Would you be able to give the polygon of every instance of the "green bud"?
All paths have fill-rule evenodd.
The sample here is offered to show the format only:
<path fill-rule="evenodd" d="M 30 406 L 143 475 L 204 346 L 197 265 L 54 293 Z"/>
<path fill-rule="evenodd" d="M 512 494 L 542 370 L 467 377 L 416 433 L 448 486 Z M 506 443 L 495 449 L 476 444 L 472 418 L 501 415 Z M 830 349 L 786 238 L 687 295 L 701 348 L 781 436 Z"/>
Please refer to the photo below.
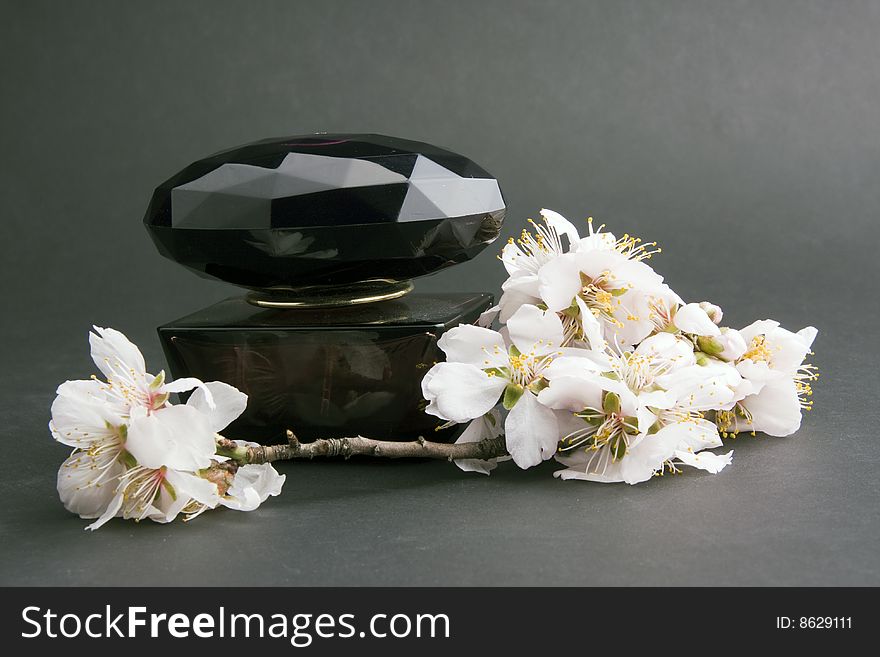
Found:
<path fill-rule="evenodd" d="M 700 351 L 695 351 L 694 355 L 696 359 L 696 363 L 701 366 L 705 366 L 711 363 L 710 357 L 705 356 L 707 355 Z"/>
<path fill-rule="evenodd" d="M 525 389 L 521 386 L 516 384 L 508 384 L 504 391 L 502 403 L 504 408 L 507 410 L 511 410 L 523 395 Z"/>
<path fill-rule="evenodd" d="M 697 345 L 701 351 L 710 356 L 717 356 L 724 351 L 724 346 L 709 336 L 697 336 Z"/>

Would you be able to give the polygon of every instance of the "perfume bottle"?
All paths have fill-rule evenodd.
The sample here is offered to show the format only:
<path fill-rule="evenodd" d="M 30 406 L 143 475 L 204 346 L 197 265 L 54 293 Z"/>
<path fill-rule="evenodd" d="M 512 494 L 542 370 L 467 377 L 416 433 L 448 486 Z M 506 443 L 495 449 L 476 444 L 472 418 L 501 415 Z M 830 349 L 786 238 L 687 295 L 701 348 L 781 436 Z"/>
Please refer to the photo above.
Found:
<path fill-rule="evenodd" d="M 144 222 L 160 253 L 200 275 L 236 284 L 251 290 L 159 327 L 159 336 L 173 376 L 226 381 L 249 395 L 247 411 L 223 433 L 231 437 L 277 443 L 291 427 L 302 440 L 356 434 L 389 440 L 410 440 L 421 434 L 434 440 L 453 440 L 456 429 L 438 429 L 438 419 L 425 413 L 420 381 L 429 367 L 443 356 L 436 344 L 443 332 L 461 323 L 473 323 L 492 304 L 492 296 L 484 293 L 413 294 L 410 280 L 471 259 L 498 236 L 506 207 L 496 179 L 462 155 L 427 144 L 379 135 L 322 134 L 266 140 L 218 153 L 190 165 L 155 189 Z"/>

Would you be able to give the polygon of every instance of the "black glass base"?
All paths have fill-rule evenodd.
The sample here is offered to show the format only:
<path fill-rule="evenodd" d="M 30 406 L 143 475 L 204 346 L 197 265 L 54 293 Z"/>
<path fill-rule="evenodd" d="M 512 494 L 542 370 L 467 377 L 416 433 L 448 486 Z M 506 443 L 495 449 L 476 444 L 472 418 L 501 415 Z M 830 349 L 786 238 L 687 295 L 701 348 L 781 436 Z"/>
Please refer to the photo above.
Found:
<path fill-rule="evenodd" d="M 358 434 L 384 440 L 411 440 L 421 435 L 431 440 L 450 441 L 459 433 L 457 428 L 435 431 L 441 420 L 425 413 L 420 383 L 429 367 L 444 357 L 436 342 L 443 332 L 461 323 L 473 323 L 493 301 L 489 294 L 411 294 L 392 300 L 338 308 L 283 309 L 258 307 L 241 297 L 226 300 L 160 327 L 158 333 L 174 378 L 189 376 L 227 382 L 249 395 L 248 408 L 223 434 L 228 437 L 268 443 L 283 442 L 285 429 L 292 428 L 302 440 Z"/>

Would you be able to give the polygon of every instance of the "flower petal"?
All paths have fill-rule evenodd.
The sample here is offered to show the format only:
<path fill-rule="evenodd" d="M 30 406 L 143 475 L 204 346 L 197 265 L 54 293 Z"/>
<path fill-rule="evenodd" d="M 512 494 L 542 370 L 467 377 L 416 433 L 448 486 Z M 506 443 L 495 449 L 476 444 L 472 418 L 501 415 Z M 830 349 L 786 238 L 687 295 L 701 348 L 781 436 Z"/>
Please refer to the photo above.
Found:
<path fill-rule="evenodd" d="M 539 297 L 523 293 L 519 290 L 510 289 L 504 291 L 499 301 L 499 312 L 498 319 L 502 324 L 506 323 L 513 314 L 524 304 L 535 304 L 541 301 Z"/>
<path fill-rule="evenodd" d="M 674 406 L 676 402 L 675 396 L 670 392 L 663 390 L 652 390 L 645 392 L 640 392 L 637 396 L 637 407 L 650 407 L 660 409 L 668 409 Z"/>
<path fill-rule="evenodd" d="M 580 377 L 603 372 L 609 369 L 608 363 L 598 362 L 594 351 L 582 349 L 571 349 L 566 351 L 566 355 L 554 359 L 543 371 L 544 378 L 551 379 L 564 376 L 569 377 Z M 601 352 L 597 355 L 601 358 Z"/>
<path fill-rule="evenodd" d="M 768 382 L 789 378 L 784 372 L 772 369 L 766 361 L 759 361 L 755 362 L 750 359 L 746 359 L 736 363 L 736 369 L 743 378 L 748 380 L 758 389 Z"/>
<path fill-rule="evenodd" d="M 758 394 L 747 397 L 740 402 L 752 415 L 751 429 L 755 431 L 761 431 L 769 435 L 782 437 L 792 434 L 800 428 L 801 420 L 801 408 L 794 381 L 789 379 L 767 383 Z"/>
<path fill-rule="evenodd" d="M 131 342 L 125 335 L 115 329 L 93 326 L 94 333 L 89 334 L 92 358 L 98 368 L 108 379 L 121 377 L 133 378 L 139 389 L 145 389 L 149 382 L 146 378 L 146 368 L 144 358 L 138 347 Z"/>
<path fill-rule="evenodd" d="M 511 342 L 523 353 L 528 353 L 534 351 L 539 354 L 546 353 L 550 351 L 558 351 L 564 341 L 562 324 L 557 314 L 551 311 L 544 311 L 532 305 L 524 305 L 506 322 Z"/>
<path fill-rule="evenodd" d="M 495 305 L 482 312 L 479 316 L 476 322 L 476 325 L 484 328 L 490 328 L 500 311 L 500 305 Z"/>
<path fill-rule="evenodd" d="M 582 298 L 578 295 L 575 299 L 579 312 L 579 320 L 583 334 L 592 349 L 596 351 L 603 350 L 608 346 L 603 333 L 602 325 L 589 309 Z"/>
<path fill-rule="evenodd" d="M 809 351 L 817 330 L 812 327 L 808 327 L 797 334 L 780 327 L 767 334 L 767 338 L 772 352 L 771 361 L 771 367 L 788 375 L 793 375 L 804 361 Z"/>
<path fill-rule="evenodd" d="M 719 361 L 706 365 L 692 365 L 680 368 L 656 379 L 657 384 L 671 393 L 681 406 L 689 410 L 700 411 L 725 408 L 736 399 L 738 389 L 742 382 L 742 378 L 736 368 L 729 364 Z"/>
<path fill-rule="evenodd" d="M 195 408 L 207 417 L 214 432 L 220 432 L 243 413 L 247 405 L 248 396 L 231 385 L 218 381 L 205 383 L 196 389 L 187 401 L 186 405 Z M 209 398 L 213 400 L 213 405 L 209 403 Z"/>
<path fill-rule="evenodd" d="M 622 460 L 612 460 L 609 448 L 605 447 L 597 451 L 589 450 L 585 451 L 581 450 L 571 455 L 557 455 L 555 460 L 568 467 L 564 470 L 558 470 L 553 473 L 555 477 L 565 480 L 579 480 L 592 481 L 600 483 L 616 483 L 624 481 L 621 472 Z"/>
<path fill-rule="evenodd" d="M 119 429 L 126 422 L 121 413 L 127 412 L 117 404 L 104 397 L 102 384 L 94 380 L 68 381 L 58 387 L 58 395 L 52 404 L 50 430 L 54 439 L 63 444 L 75 447 L 87 448 L 92 444 L 118 439 Z"/>
<path fill-rule="evenodd" d="M 720 329 L 712 320 L 704 309 L 697 303 L 689 303 L 678 309 L 673 319 L 673 324 L 680 330 L 685 333 L 701 336 L 716 336 L 720 334 Z"/>
<path fill-rule="evenodd" d="M 635 350 L 636 354 L 652 359 L 667 361 L 674 367 L 681 367 L 694 364 L 695 360 L 693 352 L 693 346 L 689 341 L 668 333 L 663 332 L 644 339 Z"/>
<path fill-rule="evenodd" d="M 818 331 L 815 327 L 809 326 L 804 328 L 797 332 L 797 334 L 803 342 L 808 348 L 811 347 L 816 337 L 817 337 Z"/>
<path fill-rule="evenodd" d="M 174 488 L 178 497 L 184 496 L 212 508 L 217 506 L 220 501 L 220 497 L 216 484 L 206 479 L 187 472 L 183 472 L 169 468 L 166 472 L 166 479 Z"/>
<path fill-rule="evenodd" d="M 258 464 L 249 464 L 239 467 L 234 476 L 232 484 L 224 497 L 219 501 L 220 505 L 239 511 L 251 511 L 255 509 L 269 497 L 279 495 L 287 476 L 279 474 L 270 463 Z"/>
<path fill-rule="evenodd" d="M 685 451 L 676 451 L 675 457 L 684 464 L 716 474 L 722 470 L 732 462 L 733 450 L 723 454 L 716 454 L 706 451 L 697 454 Z"/>
<path fill-rule="evenodd" d="M 500 258 L 509 276 L 512 276 L 523 271 L 520 267 L 518 260 L 523 259 L 522 251 L 516 243 L 512 242 L 508 242 L 502 249 Z"/>
<path fill-rule="evenodd" d="M 593 249 L 587 248 L 583 240 L 577 253 L 573 254 L 573 260 L 576 266 L 578 285 L 580 290 L 580 273 L 582 272 L 594 279 L 603 274 L 613 273 L 616 277 L 616 270 L 628 262 L 627 258 L 614 249 Z M 621 280 L 619 281 L 621 287 L 625 286 L 629 281 Z"/>
<path fill-rule="evenodd" d="M 197 388 L 203 392 L 205 402 L 212 410 L 215 404 L 211 393 L 206 384 L 199 379 L 192 377 L 184 377 L 167 383 L 162 386 L 162 392 L 169 393 L 180 393 L 189 391 Z"/>
<path fill-rule="evenodd" d="M 654 323 L 647 318 L 647 314 L 627 316 L 625 311 L 619 310 L 614 313 L 619 324 L 613 324 L 603 320 L 605 336 L 613 343 L 627 350 L 644 340 L 654 329 Z"/>
<path fill-rule="evenodd" d="M 113 495 L 106 508 L 97 520 L 86 527 L 85 530 L 95 531 L 101 527 L 113 518 L 119 516 L 124 498 L 124 486 L 121 482 L 114 491 Z"/>
<path fill-rule="evenodd" d="M 695 453 L 707 449 L 711 449 L 722 446 L 722 441 L 715 424 L 704 419 L 697 418 L 672 424 L 660 430 L 670 437 L 675 434 L 675 449 Z"/>
<path fill-rule="evenodd" d="M 498 332 L 482 327 L 466 324 L 462 324 L 444 333 L 438 341 L 439 348 L 445 352 L 448 362 L 464 363 L 483 369 L 505 365 L 507 361 L 507 349 L 502 337 Z"/>
<path fill-rule="evenodd" d="M 114 497 L 118 478 L 125 469 L 115 458 L 103 464 L 89 456 L 86 452 L 76 451 L 62 463 L 57 475 L 57 489 L 60 499 L 67 510 L 78 515 L 82 518 L 99 518 L 110 504 Z"/>
<path fill-rule="evenodd" d="M 109 394 L 107 384 L 93 378 L 86 380 L 68 380 L 58 386 L 56 393 L 60 396 L 70 397 L 80 403 L 92 404 L 109 409 L 112 413 L 120 416 L 127 414 L 128 407 L 118 403 L 117 397 Z"/>
<path fill-rule="evenodd" d="M 422 381 L 423 395 L 429 402 L 426 412 L 442 419 L 460 423 L 479 417 L 490 411 L 497 403 L 507 384 L 506 380 L 500 376 L 490 376 L 475 366 L 463 363 L 446 362 L 438 364 L 431 368 Z"/>
<path fill-rule="evenodd" d="M 648 481 L 662 467 L 663 463 L 674 455 L 677 439 L 673 436 L 663 432 L 669 427 L 665 427 L 655 434 L 645 436 L 639 441 L 631 446 L 621 461 L 620 471 L 622 480 L 631 485 Z"/>
<path fill-rule="evenodd" d="M 496 409 L 487 414 L 471 421 L 466 429 L 457 440 L 455 444 L 478 442 L 484 439 L 497 437 L 501 432 L 501 421 L 500 414 Z M 453 462 L 462 470 L 466 472 L 475 472 L 487 475 L 496 468 L 498 459 L 487 460 L 475 459 L 457 459 Z"/>
<path fill-rule="evenodd" d="M 657 420 L 657 415 L 648 406 L 640 404 L 637 409 L 636 413 L 637 423 L 637 427 L 640 433 L 647 433 L 656 422 Z"/>
<path fill-rule="evenodd" d="M 154 501 L 146 517 L 158 523 L 170 523 L 193 501 L 212 509 L 220 503 L 220 497 L 216 484 L 193 474 L 169 468 L 165 473 L 165 481 L 167 485 L 163 485 L 159 490 L 159 495 Z"/>
<path fill-rule="evenodd" d="M 580 269 L 575 254 L 565 254 L 542 266 L 538 274 L 540 285 L 540 297 L 551 311 L 558 312 L 568 308 L 581 289 Z"/>
<path fill-rule="evenodd" d="M 727 328 L 721 328 L 721 334 L 713 339 L 723 349 L 718 353 L 714 355 L 718 358 L 730 362 L 734 362 L 742 357 L 746 351 L 747 345 L 738 330 Z"/>
<path fill-rule="evenodd" d="M 509 277 L 502 285 L 502 291 L 507 292 L 515 292 L 534 299 L 539 299 L 539 280 L 536 274 L 523 271 L 519 271 Z"/>
<path fill-rule="evenodd" d="M 552 410 L 542 405 L 532 393 L 526 391 L 509 413 L 505 423 L 506 446 L 513 460 L 519 467 L 524 469 L 537 465 L 555 455 L 559 437 L 556 416 Z"/>
<path fill-rule="evenodd" d="M 569 249 L 573 248 L 580 240 L 579 233 L 573 224 L 556 211 L 541 208 L 540 213 L 543 219 L 550 228 L 558 235 L 568 237 Z"/>
<path fill-rule="evenodd" d="M 767 319 L 768 320 L 758 320 L 740 330 L 740 333 L 746 342 L 750 342 L 753 338 L 759 335 L 765 335 L 779 326 L 779 322 Z"/>
<path fill-rule="evenodd" d="M 148 415 L 139 413 L 134 415 L 129 426 L 126 444 L 126 448 L 141 466 L 157 469 L 164 466 L 179 470 L 194 471 L 208 466 L 215 451 L 214 432 L 208 417 L 194 408 L 186 405 L 167 406 Z"/>
<path fill-rule="evenodd" d="M 551 379 L 550 385 L 538 393 L 538 401 L 546 407 L 557 410 L 567 410 L 575 412 L 580 412 L 587 408 L 601 409 L 604 392 L 603 388 L 594 381 L 586 377 L 558 376 Z"/>

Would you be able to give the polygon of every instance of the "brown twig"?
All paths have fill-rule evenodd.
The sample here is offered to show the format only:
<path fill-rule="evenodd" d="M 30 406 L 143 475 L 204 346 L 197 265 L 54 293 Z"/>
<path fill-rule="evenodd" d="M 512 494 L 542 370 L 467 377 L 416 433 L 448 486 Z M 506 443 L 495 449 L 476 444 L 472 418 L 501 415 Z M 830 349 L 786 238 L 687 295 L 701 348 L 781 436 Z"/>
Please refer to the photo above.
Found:
<path fill-rule="evenodd" d="M 302 459 L 320 457 L 362 455 L 389 458 L 411 458 L 415 457 L 452 460 L 465 459 L 479 459 L 484 460 L 508 455 L 503 436 L 489 438 L 476 442 L 450 444 L 427 441 L 422 436 L 413 441 L 399 442 L 376 440 L 360 436 L 320 439 L 307 443 L 300 443 L 293 431 L 287 430 L 288 444 L 250 447 L 244 446 L 218 435 L 216 440 L 218 453 L 244 464 L 256 464 L 283 460 Z"/>

